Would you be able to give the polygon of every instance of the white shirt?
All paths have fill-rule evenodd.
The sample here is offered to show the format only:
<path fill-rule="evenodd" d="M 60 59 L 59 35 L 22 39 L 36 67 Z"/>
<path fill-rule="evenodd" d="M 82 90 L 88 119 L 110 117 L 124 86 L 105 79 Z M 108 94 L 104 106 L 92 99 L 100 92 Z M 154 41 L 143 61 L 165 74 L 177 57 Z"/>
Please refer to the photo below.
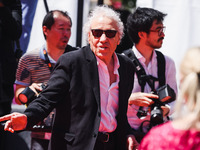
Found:
<path fill-rule="evenodd" d="M 116 76 L 116 81 L 110 85 L 110 81 L 108 69 L 105 63 L 97 57 L 97 61 L 99 77 L 100 87 L 100 94 L 101 112 L 101 118 L 99 130 L 101 132 L 112 132 L 116 129 L 117 125 L 116 117 L 118 110 L 118 91 L 119 75 L 118 71 L 119 65 L 119 61 L 115 53 L 114 56 L 114 73 Z"/>
<path fill-rule="evenodd" d="M 147 67 L 145 64 L 145 59 L 138 50 L 137 50 L 134 45 L 133 50 L 135 54 L 135 55 L 143 67 L 146 73 L 146 74 L 151 75 L 155 77 L 158 77 L 157 72 L 158 71 L 157 64 L 157 55 L 155 51 L 153 51 L 152 59 L 149 63 Z M 174 61 L 170 58 L 166 56 L 165 55 L 166 67 L 165 72 L 166 84 L 168 84 L 173 90 L 174 88 L 175 93 L 177 93 L 176 73 L 175 65 Z M 128 105 L 128 111 L 127 113 L 128 121 L 132 128 L 137 129 L 138 129 L 142 122 L 146 120 L 150 120 L 150 114 L 149 114 L 143 119 L 139 119 L 136 114 L 139 108 L 139 106 L 133 105 Z M 138 79 L 136 74 L 135 72 L 134 79 L 134 84 L 133 88 L 132 93 L 139 92 L 141 92 L 141 88 L 138 82 Z M 150 93 L 151 91 L 151 89 L 148 84 L 146 84 L 144 90 L 145 93 Z M 175 102 L 171 102 L 169 105 L 170 105 L 170 115 L 173 111 L 172 110 L 174 103 Z M 155 83 L 155 88 L 157 89 L 159 85 L 159 83 L 157 80 Z M 145 107 L 147 111 L 147 109 L 149 108 Z"/>

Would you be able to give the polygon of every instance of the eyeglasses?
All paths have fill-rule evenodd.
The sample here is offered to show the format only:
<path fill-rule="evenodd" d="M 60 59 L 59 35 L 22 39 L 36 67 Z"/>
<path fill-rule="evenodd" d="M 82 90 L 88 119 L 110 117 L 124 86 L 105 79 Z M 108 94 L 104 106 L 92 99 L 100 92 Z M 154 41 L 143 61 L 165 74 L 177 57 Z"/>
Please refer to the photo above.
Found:
<path fill-rule="evenodd" d="M 104 32 L 106 36 L 108 38 L 114 38 L 117 32 L 116 30 L 107 30 L 95 29 L 91 29 L 91 31 L 94 37 L 97 38 L 101 37 L 101 36 Z"/>
<path fill-rule="evenodd" d="M 151 32 L 158 32 L 158 35 L 161 36 L 161 34 L 165 32 L 166 27 L 165 26 L 161 28 L 156 30 L 148 30 Z"/>

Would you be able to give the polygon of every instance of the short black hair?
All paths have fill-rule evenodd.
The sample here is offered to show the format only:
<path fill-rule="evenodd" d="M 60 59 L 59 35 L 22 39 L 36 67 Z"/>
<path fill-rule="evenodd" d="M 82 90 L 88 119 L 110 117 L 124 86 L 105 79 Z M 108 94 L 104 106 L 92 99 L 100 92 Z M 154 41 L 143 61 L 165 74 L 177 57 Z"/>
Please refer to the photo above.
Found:
<path fill-rule="evenodd" d="M 60 10 L 51 10 L 53 11 L 49 11 L 46 15 L 43 20 L 42 26 L 46 26 L 48 29 L 52 29 L 51 28 L 55 21 L 53 16 L 54 12 L 58 12 L 62 14 L 64 16 L 70 20 L 71 25 L 72 27 L 72 21 L 69 15 L 68 16 L 68 12 L 66 10 L 65 12 Z M 46 40 L 46 36 L 44 34 L 44 36 Z"/>
<path fill-rule="evenodd" d="M 167 14 L 165 14 L 157 10 L 150 8 L 142 8 L 138 7 L 135 11 L 134 13 L 130 14 L 127 20 L 127 28 L 128 34 L 133 43 L 138 43 L 140 39 L 138 35 L 138 32 L 144 31 L 143 32 L 149 33 L 149 32 L 154 20 L 157 20 L 158 22 L 162 22 Z"/>

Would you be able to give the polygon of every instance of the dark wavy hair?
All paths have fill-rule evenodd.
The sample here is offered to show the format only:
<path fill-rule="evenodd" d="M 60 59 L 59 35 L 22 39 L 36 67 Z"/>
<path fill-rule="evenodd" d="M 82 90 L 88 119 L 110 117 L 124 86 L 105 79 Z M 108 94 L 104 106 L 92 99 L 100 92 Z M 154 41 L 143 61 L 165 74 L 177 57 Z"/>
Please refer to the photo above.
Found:
<path fill-rule="evenodd" d="M 154 20 L 157 20 L 158 22 L 162 22 L 167 14 L 165 14 L 157 10 L 150 8 L 142 8 L 138 7 L 135 11 L 134 13 L 130 14 L 127 20 L 127 28 L 128 34 L 133 43 L 138 43 L 140 39 L 138 35 L 138 32 L 144 31 L 143 32 L 149 33 L 149 31 L 151 27 Z"/>

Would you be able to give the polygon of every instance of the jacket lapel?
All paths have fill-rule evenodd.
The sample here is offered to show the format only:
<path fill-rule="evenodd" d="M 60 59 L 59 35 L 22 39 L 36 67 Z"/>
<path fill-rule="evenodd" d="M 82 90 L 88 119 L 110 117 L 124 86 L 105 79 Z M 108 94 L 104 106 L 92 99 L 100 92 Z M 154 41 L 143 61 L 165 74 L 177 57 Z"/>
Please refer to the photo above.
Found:
<path fill-rule="evenodd" d="M 88 47 L 85 47 L 85 56 L 88 63 L 87 66 L 88 64 L 89 75 L 90 73 L 90 78 L 92 85 L 93 90 L 96 100 L 97 103 L 99 108 L 100 108 L 100 92 L 99 77 L 98 71 L 97 62 L 96 58 L 94 54 L 90 48 L 90 46 L 86 46 Z"/>
<path fill-rule="evenodd" d="M 119 79 L 120 77 L 119 82 L 119 103 L 118 114 L 121 110 L 121 107 L 122 109 L 124 104 L 123 99 L 124 95 L 125 97 L 124 92 L 125 94 L 124 88 L 126 87 L 125 83 L 126 85 L 125 80 L 126 82 L 126 75 L 125 77 L 126 69 L 125 71 L 126 66 L 123 66 L 123 63 L 120 63 L 121 61 L 121 57 L 118 56 L 120 55 L 117 55 L 118 57 L 120 65 L 119 70 L 118 68 L 119 74 Z"/>

